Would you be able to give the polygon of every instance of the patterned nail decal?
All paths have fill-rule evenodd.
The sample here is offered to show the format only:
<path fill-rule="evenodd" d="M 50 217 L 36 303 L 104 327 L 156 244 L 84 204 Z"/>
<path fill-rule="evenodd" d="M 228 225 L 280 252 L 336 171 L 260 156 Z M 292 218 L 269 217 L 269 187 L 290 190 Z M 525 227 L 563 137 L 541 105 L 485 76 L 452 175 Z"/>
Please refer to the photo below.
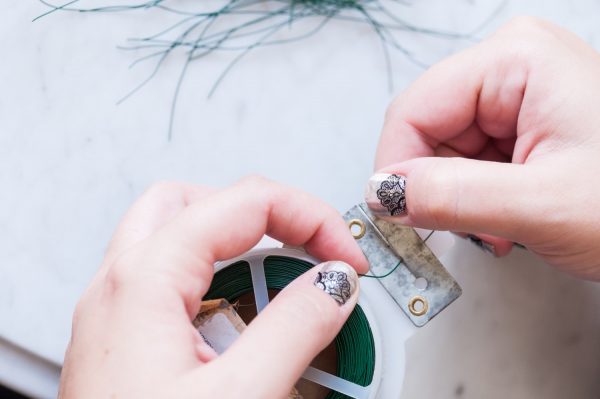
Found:
<path fill-rule="evenodd" d="M 401 216 L 407 213 L 405 190 L 406 186 L 406 178 L 400 175 L 379 173 L 372 176 L 369 180 L 365 196 L 366 203 L 373 212 L 381 215 L 392 216 Z"/>
<path fill-rule="evenodd" d="M 330 295 L 340 306 L 346 303 L 356 289 L 357 274 L 349 265 L 339 261 L 331 261 L 323 264 L 321 271 L 319 271 L 315 280 L 314 285 Z"/>
<path fill-rule="evenodd" d="M 489 253 L 493 255 L 495 255 L 495 247 L 491 244 L 485 241 L 474 235 L 469 235 L 468 234 L 467 239 L 475 245 L 484 251 Z"/>

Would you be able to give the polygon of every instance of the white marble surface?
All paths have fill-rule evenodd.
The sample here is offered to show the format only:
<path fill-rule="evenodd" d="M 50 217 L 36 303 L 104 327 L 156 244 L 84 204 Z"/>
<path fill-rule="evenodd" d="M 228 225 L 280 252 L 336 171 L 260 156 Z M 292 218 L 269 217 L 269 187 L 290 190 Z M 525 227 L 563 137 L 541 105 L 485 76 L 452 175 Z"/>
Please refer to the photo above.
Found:
<path fill-rule="evenodd" d="M 227 61 L 222 54 L 191 65 L 176 113 L 173 141 L 166 141 L 169 107 L 182 56 L 178 53 L 146 88 L 119 106 L 114 103 L 144 77 L 150 66 L 128 71 L 127 67 L 138 55 L 114 49 L 126 38 L 154 32 L 162 25 L 159 15 L 88 15 L 57 13 L 31 24 L 31 19 L 46 9 L 35 1 L 8 0 L 0 17 L 0 232 L 0 337 L 59 364 L 70 332 L 70 315 L 75 302 L 94 273 L 112 231 L 128 205 L 154 180 L 173 179 L 223 186 L 248 173 L 259 173 L 313 192 L 342 211 L 361 200 L 363 185 L 370 174 L 377 137 L 387 103 L 391 100 L 380 44 L 370 29 L 346 23 L 333 23 L 313 38 L 295 44 L 253 51 L 231 72 L 210 101 L 204 97 Z M 461 240 L 445 261 L 465 289 L 462 298 L 409 341 L 404 397 L 445 398 L 596 398 L 600 396 L 600 286 L 567 277 L 548 268 L 529 254 L 520 250 L 505 259 L 492 259 Z M 570 28 L 599 49 L 600 45 L 600 4 L 596 1 L 545 1 L 510 2 L 484 30 L 488 32 L 513 15 L 524 13 L 543 16 Z M 407 17 L 430 26 L 466 31 L 478 25 L 499 2 L 422 0 L 406 11 Z M 407 34 L 398 36 L 422 59 L 431 63 L 469 44 L 461 41 L 433 40 Z M 395 53 L 393 57 L 395 92 L 403 89 L 422 71 Z"/>

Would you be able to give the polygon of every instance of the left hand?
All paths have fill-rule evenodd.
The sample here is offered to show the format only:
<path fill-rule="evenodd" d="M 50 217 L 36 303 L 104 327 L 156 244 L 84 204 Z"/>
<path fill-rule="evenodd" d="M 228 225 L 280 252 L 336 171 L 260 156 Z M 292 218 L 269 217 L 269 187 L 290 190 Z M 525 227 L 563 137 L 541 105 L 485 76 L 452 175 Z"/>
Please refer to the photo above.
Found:
<path fill-rule="evenodd" d="M 313 197 L 260 178 L 250 178 L 222 191 L 178 183 L 162 183 L 147 191 L 128 213 L 117 230 L 98 273 L 78 304 L 73 320 L 73 329 L 61 379 L 60 398 L 270 398 L 285 397 L 310 362 L 336 335 L 353 309 L 358 297 L 358 281 L 355 270 L 339 262 L 353 286 L 350 294 L 340 304 L 314 285 L 319 266 L 312 269 L 285 288 L 252 322 L 236 342 L 219 358 L 200 336 L 191 323 L 211 282 L 214 262 L 238 256 L 251 248 L 266 234 L 291 245 L 302 245 L 312 254 L 321 259 L 336 259 L 349 263 L 360 272 L 367 272 L 367 262 L 338 213 Z"/>
<path fill-rule="evenodd" d="M 517 17 L 489 38 L 474 46 L 452 56 L 429 69 L 394 101 L 388 110 L 376 157 L 376 174 L 370 179 L 366 199 L 374 211 L 391 221 L 417 227 L 466 233 L 474 243 L 497 256 L 509 254 L 514 242 L 524 245 L 551 265 L 579 277 L 600 281 L 600 229 L 600 188 L 597 183 L 600 166 L 600 115 L 597 110 L 600 94 L 600 54 L 574 34 L 548 22 L 530 17 Z"/>

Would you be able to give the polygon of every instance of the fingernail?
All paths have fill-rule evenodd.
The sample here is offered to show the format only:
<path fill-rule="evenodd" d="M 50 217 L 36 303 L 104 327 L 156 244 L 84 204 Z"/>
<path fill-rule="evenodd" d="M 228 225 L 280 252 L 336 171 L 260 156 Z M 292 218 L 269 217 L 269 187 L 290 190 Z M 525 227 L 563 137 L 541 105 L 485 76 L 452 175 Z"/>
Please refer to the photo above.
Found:
<path fill-rule="evenodd" d="M 525 245 L 515 242 L 513 242 L 513 245 L 517 247 L 522 249 L 527 250 L 527 247 Z"/>
<path fill-rule="evenodd" d="M 377 173 L 372 176 L 368 182 L 365 194 L 365 201 L 373 213 L 382 216 L 401 216 L 407 214 L 406 199 L 405 195 L 406 179 L 404 176 L 393 174 Z"/>
<path fill-rule="evenodd" d="M 495 247 L 491 244 L 485 241 L 474 235 L 467 235 L 467 239 L 475 245 L 484 251 L 489 253 L 495 256 Z"/>
<path fill-rule="evenodd" d="M 352 267 L 345 263 L 340 261 L 330 261 L 322 264 L 322 268 L 318 273 L 314 283 L 314 285 L 322 290 L 333 298 L 340 306 L 345 304 L 356 290 L 358 281 L 358 276 Z"/>

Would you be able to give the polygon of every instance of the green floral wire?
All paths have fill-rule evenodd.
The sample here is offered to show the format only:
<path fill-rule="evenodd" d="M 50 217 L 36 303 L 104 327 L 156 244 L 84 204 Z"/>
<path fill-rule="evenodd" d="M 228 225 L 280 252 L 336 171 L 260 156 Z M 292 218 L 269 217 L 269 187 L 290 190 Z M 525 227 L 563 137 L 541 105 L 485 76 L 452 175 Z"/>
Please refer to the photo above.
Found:
<path fill-rule="evenodd" d="M 375 366 L 375 349 L 373 337 L 368 321 L 361 307 L 357 305 L 346 322 L 335 340 L 335 344 L 337 355 L 337 376 L 361 386 L 367 386 L 372 382 Z M 215 274 L 210 288 L 204 299 L 226 298 L 229 302 L 233 302 L 243 295 L 253 291 L 250 268 L 247 262 L 240 261 L 225 268 Z M 278 256 L 268 256 L 264 262 L 265 278 L 269 289 L 281 290 L 297 277 L 313 267 L 312 263 L 290 257 Z M 326 399 L 351 399 L 350 397 L 332 390 L 327 394 Z"/>
<path fill-rule="evenodd" d="M 393 273 L 403 262 L 403 261 L 401 258 L 399 261 L 390 271 L 383 275 L 378 276 L 365 274 L 359 274 L 360 277 L 363 277 L 381 279 L 387 277 Z"/>
<path fill-rule="evenodd" d="M 416 25 L 405 19 L 398 7 L 411 7 L 410 3 L 403 0 L 223 0 L 221 4 L 195 7 L 193 2 L 185 2 L 170 0 L 125 0 L 120 4 L 75 0 L 38 0 L 50 9 L 34 19 L 34 21 L 55 12 L 104 13 L 138 11 L 142 15 L 154 11 L 159 11 L 171 17 L 165 19 L 165 25 L 156 32 L 146 36 L 128 39 L 128 44 L 118 48 L 143 53 L 131 66 L 144 62 L 154 62 L 154 66 L 146 77 L 117 102 L 120 103 L 139 91 L 155 77 L 168 58 L 181 50 L 186 54 L 182 59 L 181 69 L 176 78 L 169 119 L 168 139 L 172 137 L 177 101 L 190 63 L 216 52 L 233 52 L 237 54 L 229 60 L 208 91 L 209 98 L 213 95 L 228 73 L 249 53 L 257 48 L 295 42 L 317 34 L 333 20 L 357 23 L 370 27 L 381 43 L 383 58 L 386 66 L 389 89 L 393 90 L 392 60 L 390 50 L 398 51 L 414 64 L 422 68 L 428 67 L 427 63 L 411 51 L 397 36 L 397 32 L 408 32 L 440 39 L 454 39 L 474 41 L 474 36 L 482 27 L 467 33 L 438 30 Z M 291 30 L 291 25 L 315 19 L 315 26 Z M 285 28 L 289 29 L 288 33 L 278 36 Z"/>

